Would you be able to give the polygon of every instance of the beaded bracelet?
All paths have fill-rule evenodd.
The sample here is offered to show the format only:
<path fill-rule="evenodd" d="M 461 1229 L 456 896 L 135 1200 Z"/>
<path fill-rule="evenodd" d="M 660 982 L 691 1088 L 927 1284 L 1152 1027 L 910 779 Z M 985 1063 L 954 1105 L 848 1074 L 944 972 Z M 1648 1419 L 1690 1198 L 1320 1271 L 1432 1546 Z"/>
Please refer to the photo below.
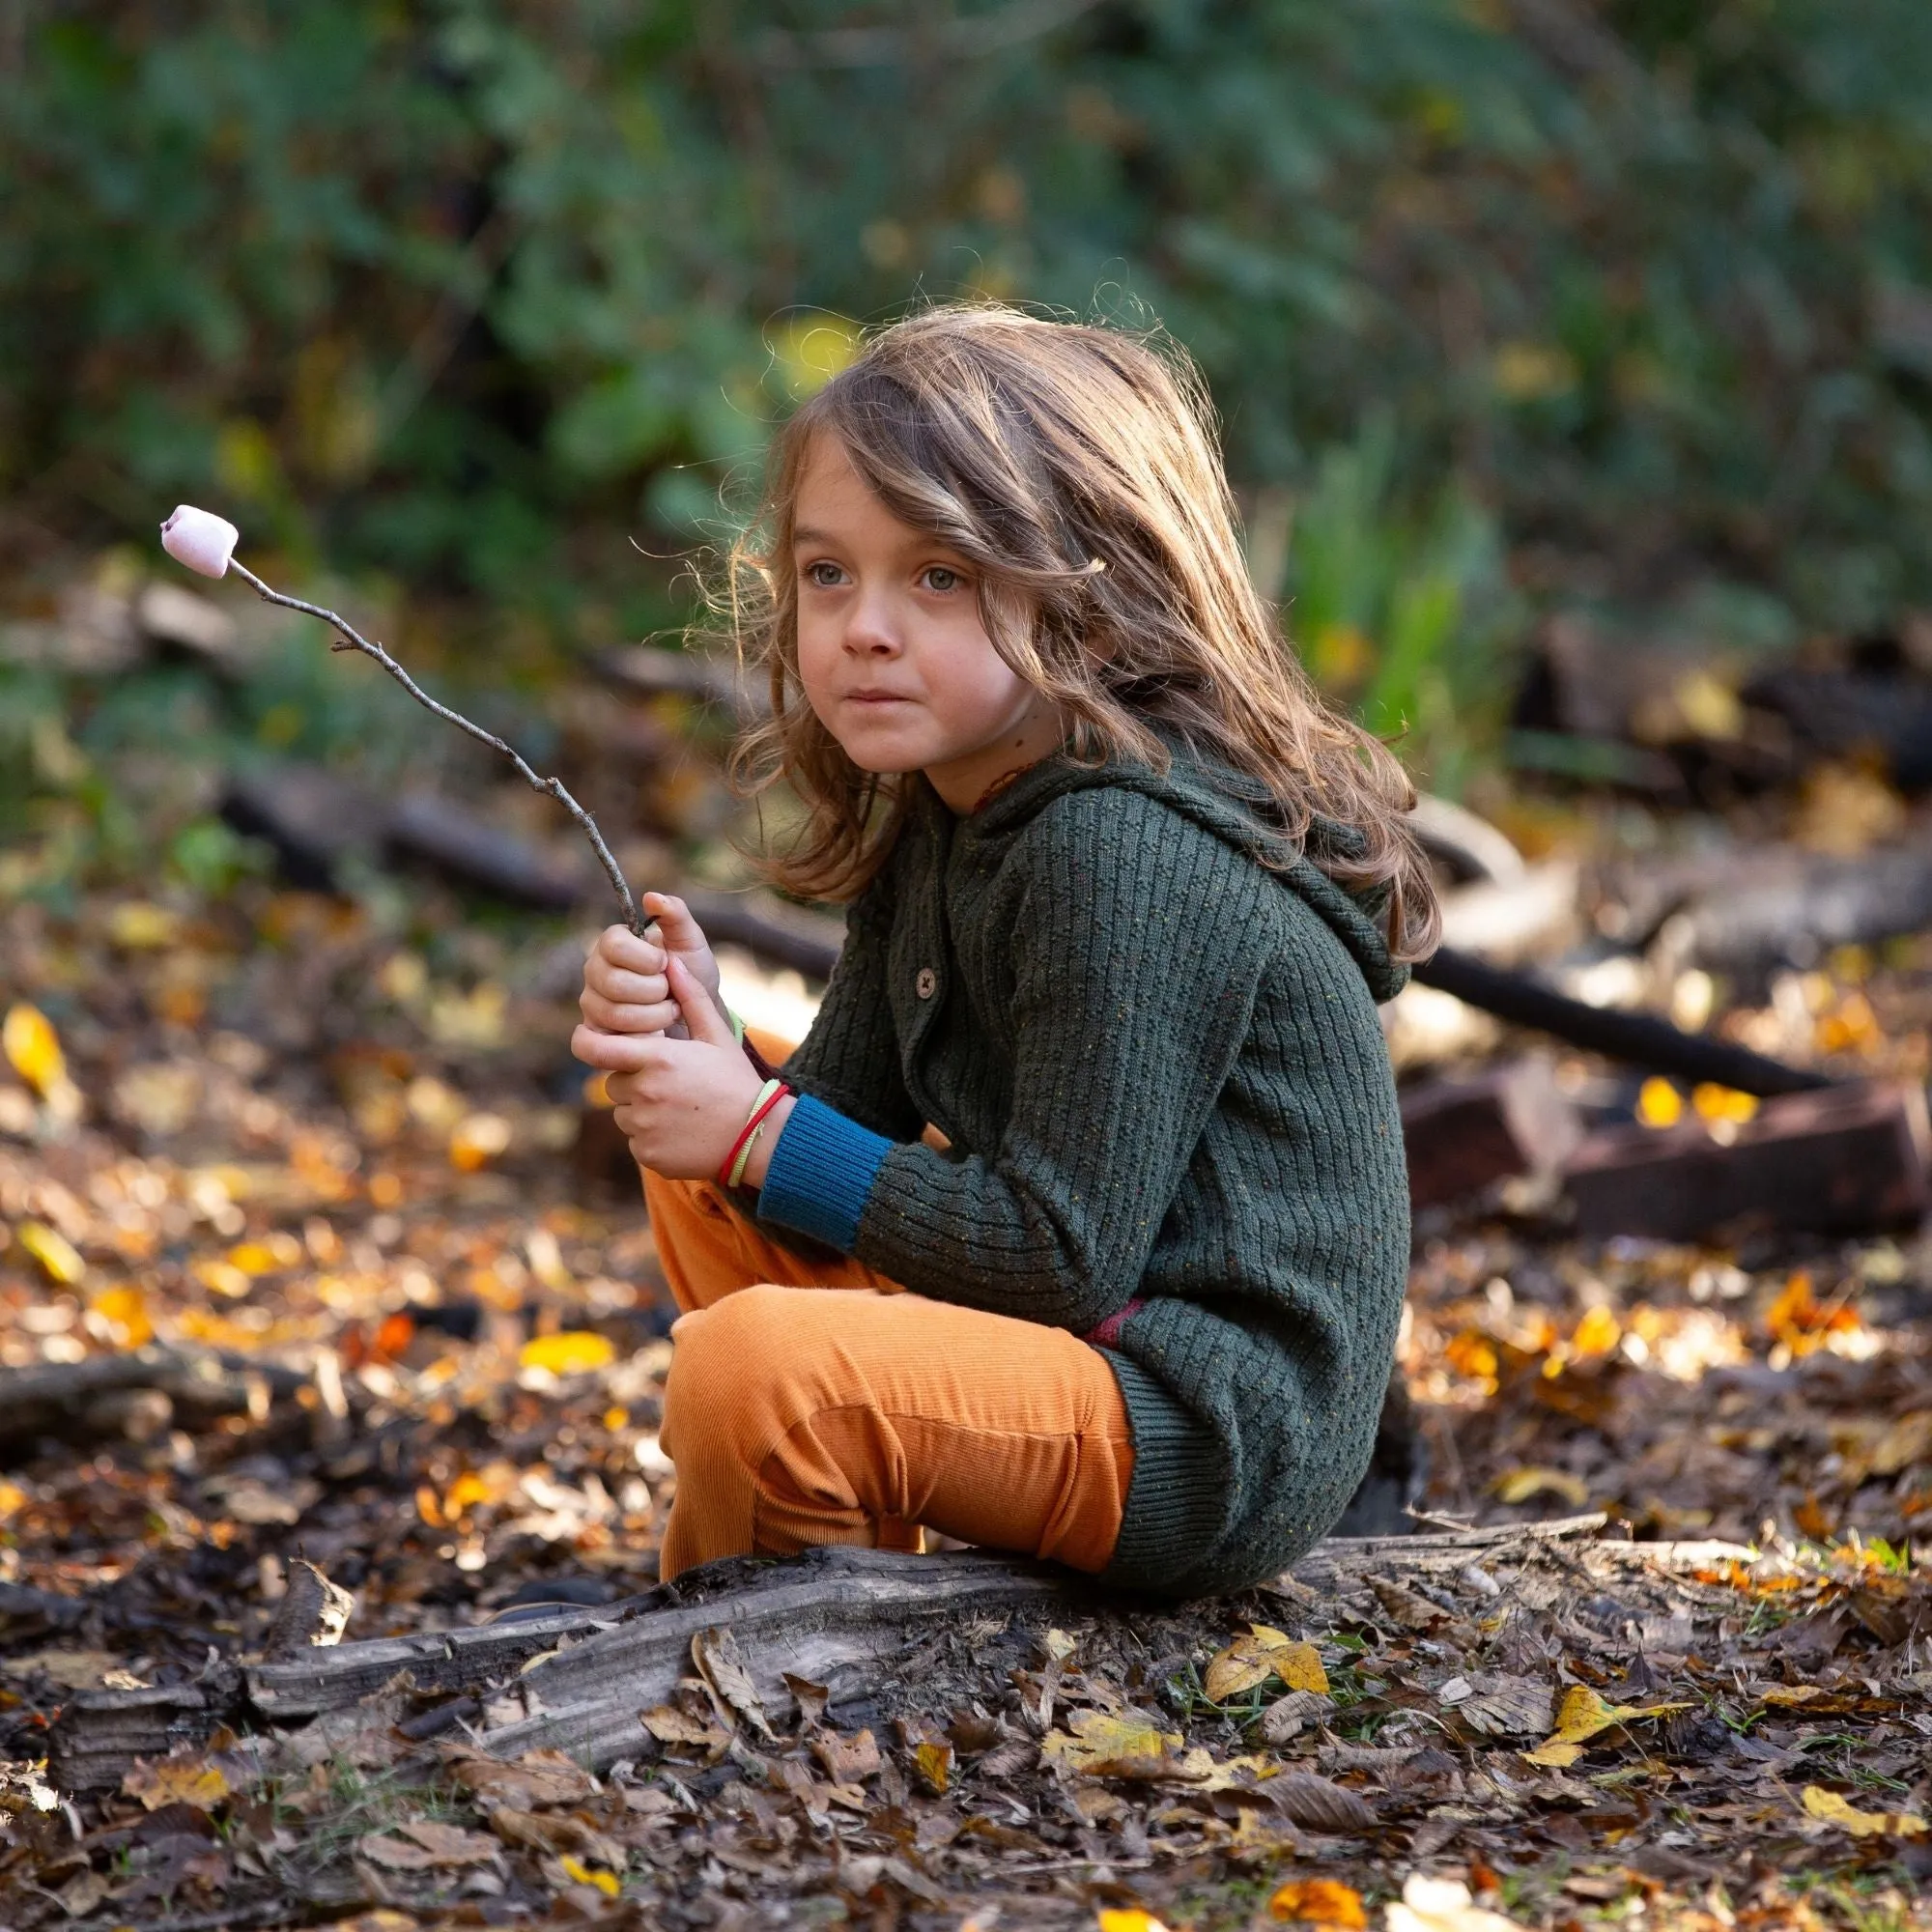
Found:
<path fill-rule="evenodd" d="M 721 1184 L 733 1187 L 739 1184 L 755 1136 L 766 1117 L 781 1098 L 793 1091 L 781 1080 L 775 1077 L 764 1082 L 744 1125 L 718 1172 Z"/>

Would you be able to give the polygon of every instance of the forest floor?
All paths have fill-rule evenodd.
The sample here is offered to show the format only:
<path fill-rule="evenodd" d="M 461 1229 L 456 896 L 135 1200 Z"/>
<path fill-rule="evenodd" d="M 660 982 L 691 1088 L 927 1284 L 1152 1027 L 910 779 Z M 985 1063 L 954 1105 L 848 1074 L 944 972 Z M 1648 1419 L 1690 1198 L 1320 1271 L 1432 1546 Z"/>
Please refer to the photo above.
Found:
<path fill-rule="evenodd" d="M 1421 1219 L 1400 1360 L 1426 1457 L 1429 1522 L 1501 1526 L 1602 1511 L 1603 1537 L 1497 1544 L 1445 1568 L 1329 1575 L 1177 1612 L 1087 1601 L 949 1620 L 863 1685 L 751 1713 L 703 1661 L 601 1776 L 548 1756 L 501 1765 L 394 1689 L 343 1745 L 269 1769 L 228 1731 L 134 1766 L 107 1789 L 58 1790 L 44 1762 L 67 1705 L 99 1690 L 213 1684 L 262 1649 L 303 1560 L 354 1594 L 349 1642 L 468 1629 L 550 1578 L 650 1607 L 672 1470 L 657 1440 L 670 1310 L 639 1197 L 566 1051 L 586 930 L 468 903 L 428 881 L 378 900 L 293 892 L 245 876 L 216 892 L 108 890 L 1 902 L 0 1259 L 0 1924 L 13 1927 L 512 1924 L 1231 1927 L 1296 1922 L 1430 1932 L 1607 1924 L 1882 1928 L 1932 1921 L 1919 1898 L 1932 1868 L 1932 1246 L 1907 1234 L 1848 1243 L 1765 1236 L 1719 1249 L 1577 1239 L 1534 1189 Z M 1837 959 L 1761 1014 L 1788 1050 L 1881 1068 L 1924 1057 L 1932 953 Z M 769 1016 L 810 1013 L 803 982 L 732 963 Z"/>

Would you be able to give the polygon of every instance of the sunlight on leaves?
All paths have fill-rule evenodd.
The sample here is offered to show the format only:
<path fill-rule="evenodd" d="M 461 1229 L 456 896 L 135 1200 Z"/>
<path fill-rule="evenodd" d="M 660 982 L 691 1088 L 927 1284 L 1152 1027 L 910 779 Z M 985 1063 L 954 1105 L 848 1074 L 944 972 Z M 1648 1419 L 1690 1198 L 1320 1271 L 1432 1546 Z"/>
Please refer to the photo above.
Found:
<path fill-rule="evenodd" d="M 541 1369 L 558 1377 L 591 1372 L 611 1366 L 617 1354 L 614 1346 L 608 1337 L 589 1331 L 563 1331 L 553 1335 L 536 1337 L 525 1344 L 520 1353 L 520 1365 L 526 1369 Z"/>

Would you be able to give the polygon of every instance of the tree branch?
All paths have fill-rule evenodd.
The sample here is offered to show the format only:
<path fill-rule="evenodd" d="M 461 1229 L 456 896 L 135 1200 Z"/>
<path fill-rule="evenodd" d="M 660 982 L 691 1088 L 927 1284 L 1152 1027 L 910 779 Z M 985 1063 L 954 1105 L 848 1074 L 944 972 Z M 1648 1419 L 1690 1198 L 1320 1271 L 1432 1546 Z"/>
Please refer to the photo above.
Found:
<path fill-rule="evenodd" d="M 381 644 L 367 639 L 335 611 L 277 592 L 232 557 L 227 566 L 248 582 L 265 601 L 319 618 L 337 632 L 340 641 L 331 644 L 331 650 L 354 649 L 375 660 L 421 705 L 508 759 L 521 777 L 535 790 L 554 796 L 583 831 L 619 897 L 628 927 L 641 936 L 643 927 L 634 895 L 622 871 L 592 817 L 574 798 L 559 779 L 540 777 L 510 745 L 429 696 Z"/>

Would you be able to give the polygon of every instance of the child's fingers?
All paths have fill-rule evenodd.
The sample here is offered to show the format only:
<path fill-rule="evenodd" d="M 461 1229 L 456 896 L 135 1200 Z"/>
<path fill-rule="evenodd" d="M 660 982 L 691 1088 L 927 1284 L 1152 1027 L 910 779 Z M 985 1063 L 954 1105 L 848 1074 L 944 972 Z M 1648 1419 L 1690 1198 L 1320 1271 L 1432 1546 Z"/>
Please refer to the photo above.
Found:
<path fill-rule="evenodd" d="M 619 1004 L 652 1004 L 661 1002 L 669 996 L 663 965 L 649 973 L 617 966 L 595 952 L 585 962 L 583 977 L 585 985 L 608 1000 Z"/>
<path fill-rule="evenodd" d="M 693 952 L 708 949 L 708 940 L 684 901 L 675 895 L 648 892 L 644 896 L 644 909 L 657 923 L 668 950 L 679 952 Z"/>
<path fill-rule="evenodd" d="M 586 961 L 586 975 L 594 962 L 601 962 L 615 970 L 657 976 L 664 971 L 665 949 L 654 941 L 640 937 L 622 924 L 612 924 L 600 933 Z"/>
<path fill-rule="evenodd" d="M 587 1025 L 578 1025 L 572 1036 L 571 1052 L 582 1063 L 609 1072 L 639 1073 L 653 1065 L 665 1048 L 661 1034 L 611 1033 Z"/>
<path fill-rule="evenodd" d="M 679 1019 L 681 1009 L 663 992 L 658 997 L 639 1000 L 617 1001 L 604 997 L 586 986 L 580 998 L 580 1009 L 585 1023 L 609 1034 L 647 1034 L 665 1031 Z"/>
<path fill-rule="evenodd" d="M 693 1039 L 711 1045 L 735 1047 L 737 1043 L 730 1025 L 683 959 L 675 956 L 667 963 L 669 989 Z"/>

